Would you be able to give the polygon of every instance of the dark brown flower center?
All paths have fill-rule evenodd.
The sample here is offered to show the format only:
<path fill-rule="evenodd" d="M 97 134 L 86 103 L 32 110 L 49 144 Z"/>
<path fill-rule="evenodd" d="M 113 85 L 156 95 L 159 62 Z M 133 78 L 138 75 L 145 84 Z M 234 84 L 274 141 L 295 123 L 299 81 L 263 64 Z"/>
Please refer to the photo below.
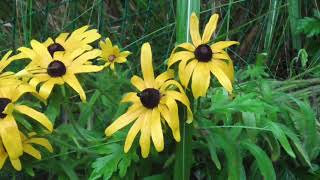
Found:
<path fill-rule="evenodd" d="M 66 67 L 63 63 L 63 62 L 56 60 L 54 61 L 53 61 L 48 65 L 47 72 L 51 77 L 59 77 L 63 76 L 66 72 Z"/>
<path fill-rule="evenodd" d="M 116 59 L 116 56 L 114 55 L 110 55 L 108 58 L 109 61 L 112 62 Z"/>
<path fill-rule="evenodd" d="M 52 44 L 47 47 L 47 48 L 51 56 L 53 57 L 54 53 L 58 51 L 65 51 L 64 47 L 58 43 L 54 43 Z"/>
<path fill-rule="evenodd" d="M 3 112 L 9 103 L 11 103 L 11 100 L 7 98 L 0 98 L 0 118 L 4 118 L 8 115 L 6 114 L 3 113 Z"/>
<path fill-rule="evenodd" d="M 145 89 L 141 92 L 136 95 L 141 98 L 140 99 L 141 102 L 146 108 L 151 109 L 157 106 L 159 106 L 158 105 L 160 101 L 160 94 L 159 90 L 157 90 L 153 88 L 149 88 Z"/>
<path fill-rule="evenodd" d="M 213 53 L 209 45 L 205 44 L 202 44 L 198 46 L 194 52 L 194 54 L 197 60 L 201 61 L 202 62 L 207 62 L 211 60 L 213 55 Z"/>

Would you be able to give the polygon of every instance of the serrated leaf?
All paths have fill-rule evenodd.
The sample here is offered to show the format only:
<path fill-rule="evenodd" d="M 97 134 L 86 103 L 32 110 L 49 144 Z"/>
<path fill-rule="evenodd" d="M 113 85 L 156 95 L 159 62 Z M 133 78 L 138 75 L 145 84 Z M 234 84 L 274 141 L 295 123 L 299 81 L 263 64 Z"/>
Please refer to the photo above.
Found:
<path fill-rule="evenodd" d="M 320 34 L 320 19 L 311 17 L 306 17 L 304 18 L 299 20 L 298 22 L 298 26 L 297 28 L 298 32 L 301 32 L 307 35 L 307 37 L 309 37 L 316 36 Z"/>

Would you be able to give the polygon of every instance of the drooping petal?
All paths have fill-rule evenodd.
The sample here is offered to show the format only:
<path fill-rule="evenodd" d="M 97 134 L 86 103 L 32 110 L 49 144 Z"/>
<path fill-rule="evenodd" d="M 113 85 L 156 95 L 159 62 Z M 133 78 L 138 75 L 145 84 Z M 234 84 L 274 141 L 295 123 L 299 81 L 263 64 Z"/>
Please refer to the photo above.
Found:
<path fill-rule="evenodd" d="M 137 120 L 135 121 L 133 125 L 130 129 L 126 138 L 124 148 L 124 152 L 128 153 L 127 152 L 129 151 L 136 136 L 138 134 L 142 127 L 142 123 L 144 122 L 144 118 L 145 118 L 144 114 L 141 114 Z"/>
<path fill-rule="evenodd" d="M 82 102 L 86 102 L 86 95 L 81 85 L 75 75 L 70 73 L 65 74 L 63 77 L 62 77 L 64 81 L 78 93 Z"/>
<path fill-rule="evenodd" d="M 215 65 L 217 66 L 227 75 L 231 82 L 235 81 L 234 80 L 234 72 L 233 63 L 231 59 L 227 62 L 230 64 L 228 64 L 225 62 L 221 60 L 213 60 L 212 64 L 213 63 L 217 64 Z"/>
<path fill-rule="evenodd" d="M 181 83 L 176 82 L 178 81 L 173 80 L 169 80 L 164 83 L 163 84 L 160 88 L 160 92 L 163 93 L 168 89 L 172 87 L 178 88 L 180 92 L 184 92 L 184 90 L 180 84 Z"/>
<path fill-rule="evenodd" d="M 5 118 L 0 121 L 0 132 L 3 144 L 10 158 L 16 159 L 23 154 L 23 150 L 22 145 L 20 134 L 16 122 L 11 114 L 8 114 Z"/>
<path fill-rule="evenodd" d="M 178 142 L 179 142 L 181 138 L 180 137 L 180 129 L 176 127 L 177 125 L 171 118 L 171 117 L 168 107 L 165 105 L 159 104 L 158 107 L 162 117 L 163 117 L 163 118 L 167 123 L 171 130 L 175 140 Z"/>
<path fill-rule="evenodd" d="M 131 93 L 126 93 L 123 97 L 121 101 L 122 103 L 127 102 L 139 102 L 140 100 L 140 99 L 137 95 L 137 93 L 133 92 L 129 92 Z"/>
<path fill-rule="evenodd" d="M 160 118 L 160 112 L 158 108 L 154 108 L 152 111 L 151 120 L 150 118 L 151 124 L 151 137 L 155 147 L 158 152 L 159 152 L 163 151 L 164 147 L 164 142 L 163 135 Z"/>
<path fill-rule="evenodd" d="M 173 99 L 174 99 L 179 101 L 187 107 L 188 116 L 187 121 L 187 123 L 191 123 L 193 119 L 193 115 L 190 107 L 190 103 L 188 97 L 183 93 L 182 93 L 175 91 L 166 91 L 166 95 Z"/>
<path fill-rule="evenodd" d="M 151 130 L 150 125 L 151 127 L 151 120 L 152 112 L 151 110 L 147 110 L 145 114 L 144 120 L 142 124 L 140 140 L 139 141 L 139 145 L 140 143 L 142 157 L 145 158 L 149 155 L 150 149 L 150 138 Z"/>
<path fill-rule="evenodd" d="M 210 71 L 208 67 L 208 65 L 210 64 L 206 63 L 199 62 L 195 68 L 192 77 L 192 83 L 191 85 L 194 98 L 196 99 L 201 96 L 205 96 L 206 93 L 208 89 L 210 82 Z"/>
<path fill-rule="evenodd" d="M 114 133 L 120 129 L 121 129 L 129 124 L 146 111 L 146 109 L 141 106 L 143 105 L 138 105 L 128 110 L 126 113 L 122 115 L 114 121 L 111 125 L 106 128 L 105 132 L 106 136 L 110 136 Z"/>
<path fill-rule="evenodd" d="M 178 108 L 177 104 L 175 100 L 169 97 L 170 98 L 167 98 L 165 105 L 167 106 L 170 114 L 170 116 L 172 127 L 173 128 L 172 130 L 174 133 L 174 130 L 179 129 L 179 123 Z M 177 141 L 179 140 L 180 142 L 180 135 L 179 133 L 179 138 L 178 140 L 176 139 Z"/>
<path fill-rule="evenodd" d="M 52 132 L 53 128 L 53 126 L 51 122 L 44 114 L 33 109 L 25 105 L 15 105 L 14 109 L 20 112 L 21 113 L 26 115 L 30 117 L 38 122 L 48 130 L 51 132 Z"/>
<path fill-rule="evenodd" d="M 174 78 L 174 71 L 170 69 L 167 70 L 167 71 L 163 73 L 156 77 L 155 82 L 156 83 L 155 86 L 157 88 L 161 87 L 162 84 L 166 81 L 170 79 Z"/>
<path fill-rule="evenodd" d="M 182 61 L 187 61 L 193 59 L 195 56 L 193 52 L 185 51 L 179 51 L 181 52 L 177 52 L 171 55 L 168 61 L 168 67 L 170 67 L 175 63 L 181 60 Z"/>
<path fill-rule="evenodd" d="M 41 146 L 45 148 L 50 152 L 52 153 L 53 152 L 53 148 L 49 141 L 47 139 L 43 138 L 32 138 L 27 140 L 28 142 L 29 143 L 36 144 Z"/>
<path fill-rule="evenodd" d="M 47 99 L 51 93 L 52 90 L 57 81 L 55 79 L 57 78 L 52 78 L 54 79 L 50 79 L 44 83 L 43 84 L 40 88 L 39 93 L 39 94 L 42 98 Z"/>
<path fill-rule="evenodd" d="M 38 75 L 30 80 L 29 83 L 32 87 L 36 88 L 39 83 L 46 81 L 51 78 L 50 77 L 48 74 L 40 74 L 42 75 Z"/>
<path fill-rule="evenodd" d="M 209 66 L 211 72 L 218 80 L 223 87 L 231 94 L 233 89 L 232 84 L 230 80 L 226 74 L 214 63 L 212 62 Z"/>
<path fill-rule="evenodd" d="M 15 170 L 20 171 L 21 171 L 22 167 L 21 163 L 19 159 L 20 158 L 15 159 L 9 158 L 11 163 Z"/>
<path fill-rule="evenodd" d="M 146 87 L 145 83 L 142 78 L 139 77 L 135 75 L 131 78 L 131 82 L 139 91 L 143 91 Z"/>
<path fill-rule="evenodd" d="M 219 16 L 218 14 L 215 14 L 211 16 L 209 22 L 206 24 L 202 38 L 202 43 L 205 44 L 209 42 L 212 35 L 216 29 Z"/>
<path fill-rule="evenodd" d="M 196 14 L 193 12 L 190 18 L 190 33 L 192 41 L 195 47 L 198 47 L 201 43 L 201 39 L 199 31 L 199 20 Z"/>
<path fill-rule="evenodd" d="M 39 160 L 41 159 L 41 153 L 39 151 L 29 144 L 25 144 L 23 147 L 23 151 L 28 154 Z"/>
<path fill-rule="evenodd" d="M 152 88 L 154 84 L 154 74 L 152 62 L 152 54 L 151 47 L 149 43 L 145 43 L 142 45 L 141 54 L 141 66 L 143 77 L 145 81 L 147 88 Z"/>
<path fill-rule="evenodd" d="M 218 50 L 222 50 L 231 46 L 232 45 L 237 45 L 240 43 L 236 41 L 220 41 L 218 42 L 217 42 L 211 45 L 211 47 L 212 49 L 217 51 Z"/>
<path fill-rule="evenodd" d="M 194 69 L 198 63 L 198 61 L 197 60 L 193 60 L 187 64 L 187 61 L 184 61 L 180 62 L 179 67 L 178 74 L 179 72 L 179 78 L 181 82 L 181 83 L 185 88 L 188 87 L 189 81 L 194 70 Z"/>
<path fill-rule="evenodd" d="M 213 60 L 216 59 L 227 60 L 231 58 L 226 54 L 220 53 L 219 53 L 214 53 L 212 58 Z"/>

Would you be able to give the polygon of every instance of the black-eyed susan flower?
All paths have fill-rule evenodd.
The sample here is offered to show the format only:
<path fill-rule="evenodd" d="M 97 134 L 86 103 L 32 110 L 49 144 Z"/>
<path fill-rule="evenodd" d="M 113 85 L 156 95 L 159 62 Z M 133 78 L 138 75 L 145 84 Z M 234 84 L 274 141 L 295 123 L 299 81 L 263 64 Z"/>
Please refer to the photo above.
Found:
<path fill-rule="evenodd" d="M 71 33 L 61 33 L 54 41 L 52 38 L 48 38 L 43 44 L 48 50 L 51 56 L 53 57 L 54 53 L 57 52 L 71 52 L 77 49 L 81 48 L 87 50 L 91 50 L 93 47 L 89 44 L 99 39 L 101 36 L 97 31 L 97 29 L 94 29 L 88 30 L 89 26 L 87 25 L 77 29 L 70 34 Z"/>
<path fill-rule="evenodd" d="M 75 74 L 83 73 L 96 72 L 103 70 L 103 66 L 90 65 L 89 61 L 98 57 L 101 53 L 101 51 L 97 49 L 90 50 L 88 51 L 84 48 L 80 48 L 73 51 L 67 53 L 61 52 L 56 52 L 53 58 L 50 53 L 45 46 L 36 40 L 32 40 L 31 45 L 32 49 L 24 47 L 18 49 L 23 53 L 32 60 L 28 66 L 24 69 L 31 74 L 32 78 L 29 83 L 31 86 L 36 87 L 39 83 L 43 83 L 40 88 L 39 93 L 42 98 L 47 99 L 49 96 L 55 84 L 62 85 L 66 83 L 74 89 L 79 95 L 82 101 L 86 102 L 86 96 L 84 91 Z"/>
<path fill-rule="evenodd" d="M 142 156 L 147 157 L 150 150 L 150 136 L 156 149 L 159 152 L 164 149 L 164 141 L 162 127 L 162 122 L 166 122 L 171 129 L 175 140 L 179 142 L 180 138 L 179 121 L 177 101 L 179 101 L 187 107 L 188 116 L 187 122 L 192 122 L 192 112 L 191 112 L 189 100 L 185 94 L 183 88 L 177 81 L 173 80 L 174 73 L 171 69 L 155 78 L 154 75 L 152 61 L 152 53 L 149 43 L 145 43 L 142 47 L 141 52 L 141 70 L 142 68 L 143 79 L 137 76 L 131 77 L 131 82 L 139 91 L 138 93 L 134 92 L 130 92 L 123 97 L 122 102 L 130 102 L 134 104 L 127 110 L 127 112 L 114 121 L 110 126 L 106 128 L 105 133 L 107 136 L 111 136 L 115 132 L 133 122 L 134 122 L 128 133 L 127 137 L 125 141 L 124 151 L 128 152 L 137 134 L 141 132 L 139 143 L 140 143 Z"/>
<path fill-rule="evenodd" d="M 36 149 L 33 145 L 39 145 L 43 147 L 49 151 L 49 152 L 53 152 L 53 149 L 51 145 L 48 140 L 42 137 L 38 137 L 35 133 L 29 133 L 26 137 L 21 131 L 19 136 L 20 136 L 23 152 L 30 155 L 35 158 L 39 160 L 41 159 L 41 155 L 40 151 Z M 15 159 L 11 157 L 8 155 L 10 151 L 6 149 L 0 138 L 0 168 L 1 170 L 5 162 L 8 157 L 13 167 L 19 172 L 22 168 L 21 162 L 19 158 L 19 157 Z"/>
<path fill-rule="evenodd" d="M 100 41 L 100 43 L 99 44 L 102 51 L 101 56 L 101 60 L 105 61 L 105 65 L 106 67 L 110 67 L 110 69 L 114 70 L 115 64 L 116 63 L 124 63 L 127 61 L 127 57 L 131 54 L 129 51 L 124 51 L 120 52 L 120 50 L 118 46 L 116 45 L 113 46 L 113 45 L 110 39 L 106 37 L 105 41 Z"/>
<path fill-rule="evenodd" d="M 217 42 L 211 45 L 208 44 L 212 35 L 216 28 L 218 20 L 218 14 L 212 15 L 208 23 L 206 25 L 201 39 L 199 31 L 199 20 L 195 13 L 192 13 L 190 20 L 190 32 L 192 43 L 187 42 L 179 45 L 174 51 L 170 57 L 168 63 L 168 67 L 172 66 L 176 62 L 180 61 L 179 66 L 179 78 L 183 86 L 187 87 L 191 78 L 192 78 L 191 86 L 194 98 L 205 95 L 208 89 L 210 82 L 210 73 L 212 73 L 226 90 L 231 93 L 233 89 L 232 84 L 234 77 L 234 72 L 232 60 L 224 50 L 226 48 L 232 45 L 240 43 L 233 41 L 223 41 Z M 179 48 L 184 49 L 181 51 L 175 52 Z"/>
<path fill-rule="evenodd" d="M 49 131 L 52 132 L 53 126 L 49 119 L 42 113 L 37 111 L 36 110 L 25 105 L 16 103 L 21 96 L 26 93 L 36 93 L 35 89 L 29 85 L 21 83 L 0 88 L 0 135 L 2 142 L 11 161 L 15 160 L 20 156 L 21 156 L 23 152 L 23 148 L 21 143 L 21 139 L 19 134 L 19 130 L 16 122 L 14 116 L 13 111 L 18 113 L 23 114 L 33 119 L 44 127 Z"/>
<path fill-rule="evenodd" d="M 12 56 L 11 57 L 12 51 L 8 51 L 2 58 L 0 62 L 0 87 L 12 85 L 16 84 L 20 84 L 22 82 L 16 77 L 14 72 L 6 71 L 3 70 L 8 66 L 9 64 L 15 60 L 22 58 L 21 54 Z"/>

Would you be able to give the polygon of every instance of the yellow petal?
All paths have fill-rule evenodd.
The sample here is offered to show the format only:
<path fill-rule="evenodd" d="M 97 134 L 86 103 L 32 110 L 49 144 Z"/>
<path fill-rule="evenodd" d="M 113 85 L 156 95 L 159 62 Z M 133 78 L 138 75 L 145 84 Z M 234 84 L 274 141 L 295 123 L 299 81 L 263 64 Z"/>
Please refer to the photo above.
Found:
<path fill-rule="evenodd" d="M 127 152 L 129 151 L 136 136 L 139 132 L 142 126 L 143 121 L 144 123 L 144 117 L 146 117 L 142 114 L 143 115 L 140 115 L 138 119 L 135 121 L 133 125 L 130 129 L 126 138 L 124 148 L 124 152 L 128 153 Z"/>
<path fill-rule="evenodd" d="M 18 47 L 18 51 L 19 51 L 29 58 L 30 59 L 35 59 L 36 55 L 34 51 L 32 49 L 24 47 L 20 47 L 19 49 Z"/>
<path fill-rule="evenodd" d="M 62 33 L 55 39 L 56 43 L 58 43 L 63 46 L 63 44 L 64 44 L 66 40 L 69 35 L 69 33 Z"/>
<path fill-rule="evenodd" d="M 154 144 L 156 150 L 159 152 L 163 151 L 164 147 L 164 142 L 163 135 L 160 118 L 160 112 L 158 108 L 154 108 L 152 111 L 151 117 L 150 122 L 151 120 L 151 137 Z"/>
<path fill-rule="evenodd" d="M 195 56 L 193 52 L 185 51 L 179 51 L 181 52 L 177 52 L 171 55 L 168 61 L 168 67 L 170 67 L 175 63 L 181 60 L 182 61 L 187 61 L 193 59 Z"/>
<path fill-rule="evenodd" d="M 175 100 L 169 97 L 168 99 L 167 97 L 166 103 L 165 103 L 168 108 L 170 115 L 171 122 L 172 126 L 172 130 L 180 129 L 179 128 L 179 123 L 178 108 L 177 104 Z"/>
<path fill-rule="evenodd" d="M 47 139 L 43 138 L 30 138 L 32 139 L 28 139 L 28 143 L 30 143 L 40 145 L 47 149 L 48 151 L 52 153 L 53 152 L 53 148 L 49 141 Z"/>
<path fill-rule="evenodd" d="M 23 147 L 24 152 L 30 155 L 39 160 L 41 159 L 41 155 L 39 151 L 29 144 L 25 144 Z"/>
<path fill-rule="evenodd" d="M 227 60 L 231 58 L 226 54 L 218 53 L 214 53 L 212 58 L 214 59 L 218 59 Z"/>
<path fill-rule="evenodd" d="M 230 80 L 226 74 L 214 63 L 212 61 L 211 65 L 209 65 L 210 70 L 212 73 L 218 80 L 223 87 L 231 94 L 233 89 L 232 84 Z"/>
<path fill-rule="evenodd" d="M 15 108 L 15 110 L 19 111 L 19 112 L 28 116 L 40 123 L 40 124 L 46 128 L 51 132 L 52 132 L 53 128 L 53 126 L 51 122 L 44 114 L 33 109 L 25 105 L 16 105 Z"/>
<path fill-rule="evenodd" d="M 233 64 L 232 60 L 229 60 L 228 63 L 230 64 L 228 64 L 225 62 L 221 60 L 213 60 L 212 64 L 213 63 L 217 64 L 215 65 L 217 66 L 227 75 L 231 82 L 235 81 L 234 80 L 234 71 Z"/>
<path fill-rule="evenodd" d="M 165 120 L 172 131 L 172 133 L 174 137 L 174 139 L 178 142 L 179 142 L 181 138 L 180 135 L 180 129 L 176 127 L 177 125 L 178 124 L 174 124 L 176 123 L 172 121 L 170 113 L 167 106 L 160 104 L 159 103 L 158 107 L 162 117 L 163 117 L 164 121 Z"/>
<path fill-rule="evenodd" d="M 52 60 L 52 58 L 49 52 L 45 46 L 39 42 L 35 40 L 32 40 L 31 43 L 31 45 L 33 49 L 41 58 L 41 62 L 40 62 L 42 67 L 47 67 Z"/>
<path fill-rule="evenodd" d="M 169 80 L 164 83 L 163 84 L 160 88 L 160 92 L 163 93 L 168 89 L 172 87 L 178 88 L 180 92 L 184 92 L 184 89 L 182 87 L 177 81 L 173 80 Z"/>
<path fill-rule="evenodd" d="M 104 66 L 88 65 L 78 65 L 80 66 L 76 66 L 71 69 L 71 70 L 74 74 L 83 73 L 98 72 L 102 70 L 103 70 Z"/>
<path fill-rule="evenodd" d="M 208 67 L 208 65 L 210 64 L 206 63 L 199 62 L 195 68 L 192 77 L 192 85 L 191 85 L 194 98 L 196 99 L 201 96 L 205 96 L 209 86 L 210 82 L 210 71 Z"/>
<path fill-rule="evenodd" d="M 157 88 L 161 87 L 162 84 L 166 81 L 170 79 L 174 78 L 174 71 L 170 69 L 167 70 L 167 71 L 163 73 L 156 77 L 155 82 L 156 83 L 155 86 Z"/>
<path fill-rule="evenodd" d="M 237 45 L 240 43 L 236 41 L 220 41 L 218 42 L 217 42 L 211 45 L 211 48 L 214 50 L 222 50 L 229 47 L 229 46 L 233 45 Z"/>
<path fill-rule="evenodd" d="M 20 171 L 21 171 L 22 167 L 21 163 L 18 157 L 18 159 L 13 159 L 9 158 L 11 163 L 15 170 Z"/>
<path fill-rule="evenodd" d="M 121 101 L 122 103 L 127 102 L 139 102 L 140 100 L 140 99 L 137 95 L 137 93 L 133 92 L 129 92 L 131 93 L 126 93 L 123 97 Z"/>
<path fill-rule="evenodd" d="M 216 29 L 219 16 L 218 14 L 215 14 L 211 16 L 209 22 L 206 24 L 202 38 L 202 43 L 205 44 L 209 42 L 212 35 Z"/>
<path fill-rule="evenodd" d="M 50 79 L 44 83 L 43 84 L 40 88 L 39 93 L 39 94 L 42 98 L 47 99 L 51 93 L 52 90 L 56 82 L 57 81 L 53 78 L 51 79 Z"/>
<path fill-rule="evenodd" d="M 141 149 L 141 153 L 143 158 L 145 158 L 149 155 L 150 149 L 150 137 L 151 131 L 150 127 L 151 123 L 151 115 L 152 111 L 151 110 L 147 110 L 145 114 L 145 115 L 144 119 L 142 123 L 141 134 L 139 142 Z"/>
<path fill-rule="evenodd" d="M 3 144 L 10 158 L 16 159 L 17 158 L 23 154 L 23 151 L 21 139 L 17 124 L 16 123 L 12 115 L 10 114 L 8 114 L 5 118 L 0 121 L 0 132 Z"/>
<path fill-rule="evenodd" d="M 90 26 L 87 25 L 83 26 L 73 31 L 68 39 L 73 39 L 73 38 L 77 39 L 77 38 L 82 36 L 82 35 L 89 27 Z"/>
<path fill-rule="evenodd" d="M 198 62 L 197 60 L 193 60 L 187 64 L 187 61 L 184 61 L 180 62 L 179 67 L 179 78 L 181 82 L 181 83 L 185 88 L 188 87 L 189 81 L 192 74 Z"/>
<path fill-rule="evenodd" d="M 49 45 L 54 44 L 54 40 L 53 42 L 52 38 L 49 37 L 44 43 L 43 41 L 43 45 L 46 47 L 51 46 Z"/>
<path fill-rule="evenodd" d="M 198 47 L 201 43 L 201 39 L 199 31 L 199 20 L 196 14 L 193 12 L 190 18 L 190 33 L 192 41 L 195 47 Z"/>
<path fill-rule="evenodd" d="M 64 81 L 78 93 L 82 102 L 86 102 L 86 95 L 81 85 L 75 75 L 70 73 L 68 73 L 66 74 L 62 77 Z"/>
<path fill-rule="evenodd" d="M 106 38 L 105 41 L 105 45 L 110 48 L 110 47 L 114 46 L 113 45 L 111 41 L 110 38 Z"/>
<path fill-rule="evenodd" d="M 123 57 L 119 56 L 121 57 L 116 58 L 115 62 L 120 63 L 124 63 L 128 60 L 124 57 Z"/>
<path fill-rule="evenodd" d="M 131 78 L 131 83 L 140 91 L 142 91 L 146 88 L 145 83 L 142 78 L 139 77 L 135 75 Z"/>
<path fill-rule="evenodd" d="M 187 123 L 191 123 L 193 119 L 193 115 L 190 107 L 190 103 L 188 97 L 183 93 L 182 93 L 175 91 L 166 91 L 166 95 L 172 98 L 173 99 L 174 99 L 179 101 L 187 107 L 187 111 L 188 115 L 187 119 Z"/>
<path fill-rule="evenodd" d="M 77 58 L 73 61 L 71 67 L 76 67 L 74 66 L 82 65 L 89 60 L 93 59 L 99 56 L 100 56 L 101 52 L 101 50 L 95 49 L 94 50 L 87 52 L 83 54 Z"/>
<path fill-rule="evenodd" d="M 120 56 L 125 58 L 129 56 L 131 53 L 130 51 L 124 51 L 120 53 Z"/>
<path fill-rule="evenodd" d="M 13 98 L 12 97 L 12 102 L 16 102 L 20 97 L 26 93 L 33 93 L 33 95 L 37 96 L 36 89 L 28 84 L 22 84 L 18 86 L 15 92 L 15 94 Z"/>
<path fill-rule="evenodd" d="M 115 63 L 113 61 L 110 65 L 110 69 L 114 71 L 115 69 Z"/>
<path fill-rule="evenodd" d="M 97 29 L 92 29 L 88 31 L 87 30 L 84 34 L 83 32 L 83 37 L 86 37 L 81 41 L 84 43 L 91 43 L 99 39 L 101 36 L 97 31 Z"/>
<path fill-rule="evenodd" d="M 187 43 L 183 43 L 177 46 L 176 48 L 182 48 L 191 52 L 194 52 L 195 51 L 195 47 L 190 43 L 186 42 Z"/>
<path fill-rule="evenodd" d="M 30 80 L 29 83 L 32 87 L 36 88 L 39 83 L 46 81 L 51 78 L 50 77 L 48 74 L 41 74 L 43 75 L 38 75 Z"/>
<path fill-rule="evenodd" d="M 121 129 L 129 124 L 142 114 L 145 112 L 145 108 L 143 108 L 140 104 L 138 107 L 138 105 L 129 109 L 126 113 L 122 115 L 118 118 L 109 126 L 105 129 L 105 132 L 106 136 L 110 136 L 114 133 L 120 129 Z"/>
<path fill-rule="evenodd" d="M 141 66 L 143 77 L 145 81 L 147 88 L 153 88 L 154 82 L 154 74 L 152 62 L 152 53 L 151 48 L 149 43 L 145 43 L 142 45 L 141 54 Z"/>

